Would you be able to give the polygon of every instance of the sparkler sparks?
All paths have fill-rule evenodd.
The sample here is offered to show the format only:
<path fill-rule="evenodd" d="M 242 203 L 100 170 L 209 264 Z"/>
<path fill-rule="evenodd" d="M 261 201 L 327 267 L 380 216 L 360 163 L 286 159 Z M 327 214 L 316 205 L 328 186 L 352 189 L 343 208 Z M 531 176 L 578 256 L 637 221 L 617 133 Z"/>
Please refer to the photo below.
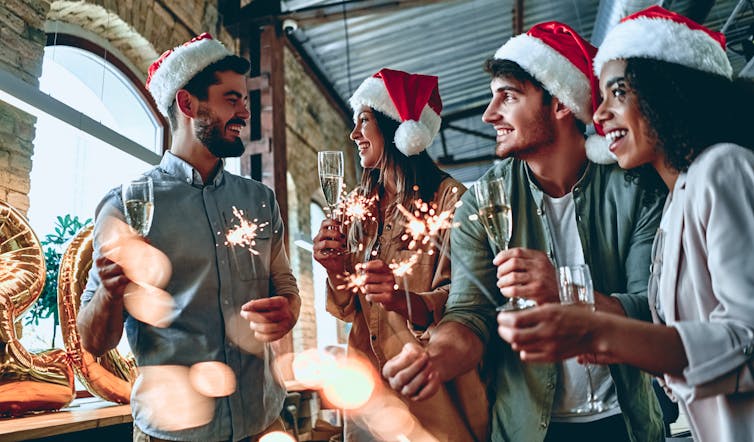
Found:
<path fill-rule="evenodd" d="M 232 208 L 234 216 L 238 219 L 239 224 L 229 229 L 226 235 L 226 245 L 235 246 L 243 246 L 247 248 L 251 254 L 257 255 L 260 253 L 253 248 L 256 244 L 255 239 L 259 231 L 269 224 L 268 222 L 257 224 L 257 219 L 250 221 L 246 218 L 243 211 L 233 206 Z"/>
<path fill-rule="evenodd" d="M 357 221 L 362 222 L 368 219 L 375 220 L 375 216 L 372 212 L 378 197 L 377 196 L 367 197 L 356 192 L 352 192 L 341 200 L 336 211 L 336 212 L 343 215 L 345 217 L 344 224 L 355 224 Z"/>
<path fill-rule="evenodd" d="M 393 261 L 389 266 L 393 273 L 396 278 L 404 277 L 407 275 L 411 275 L 413 270 L 413 266 L 418 260 L 420 253 L 416 253 L 406 260 L 395 262 L 397 261 Z"/>
<path fill-rule="evenodd" d="M 411 251 L 419 244 L 424 247 L 430 242 L 436 242 L 432 240 L 438 236 L 441 231 L 452 228 L 457 224 L 453 222 L 453 217 L 454 209 L 442 211 L 438 211 L 435 203 L 428 204 L 419 199 L 414 202 L 415 209 L 413 213 L 399 203 L 397 206 L 398 210 L 406 217 L 405 234 L 400 238 L 405 241 L 411 238 L 408 247 Z M 434 250 L 431 249 L 426 252 L 432 254 Z"/>
<path fill-rule="evenodd" d="M 361 271 L 362 265 L 357 263 L 356 266 L 355 273 L 351 273 L 347 272 L 338 277 L 344 280 L 344 284 L 338 285 L 336 288 L 339 290 L 348 290 L 354 293 L 358 293 L 365 294 L 366 292 L 365 283 L 366 285 L 366 274 Z"/>

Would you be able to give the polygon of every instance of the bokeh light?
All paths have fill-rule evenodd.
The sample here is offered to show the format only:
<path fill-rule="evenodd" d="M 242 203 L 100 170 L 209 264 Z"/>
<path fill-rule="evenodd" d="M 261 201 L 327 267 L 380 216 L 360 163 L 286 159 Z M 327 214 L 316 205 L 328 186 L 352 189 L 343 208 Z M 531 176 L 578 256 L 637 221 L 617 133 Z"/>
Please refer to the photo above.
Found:
<path fill-rule="evenodd" d="M 294 356 L 292 367 L 295 379 L 300 382 L 306 387 L 315 389 L 322 388 L 326 381 L 327 377 L 333 375 L 338 369 L 335 358 L 327 353 L 314 349 L 309 349 Z"/>
<path fill-rule="evenodd" d="M 337 361 L 336 369 L 330 375 L 325 377 L 325 381 L 322 388 L 322 394 L 335 407 L 350 410 L 358 409 L 367 403 L 371 396 L 379 379 L 375 369 L 367 362 L 352 356 Z"/>
<path fill-rule="evenodd" d="M 215 407 L 215 399 L 203 395 L 193 388 L 189 377 L 190 367 L 173 365 L 162 366 L 143 366 L 139 368 L 140 374 L 133 386 L 132 405 L 140 410 L 140 415 L 146 418 L 150 425 L 165 431 L 176 431 L 205 425 L 211 421 L 214 415 Z"/>
<path fill-rule="evenodd" d="M 256 356 L 260 358 L 264 358 L 265 343 L 257 339 L 254 335 L 254 331 L 250 329 L 249 321 L 240 316 L 240 312 L 232 312 L 226 321 L 226 335 L 227 339 L 239 347 L 242 351 Z"/>
<path fill-rule="evenodd" d="M 230 367 L 222 362 L 214 361 L 207 361 L 194 364 L 190 369 L 189 374 L 189 379 L 193 388 L 201 394 L 210 397 L 221 397 L 228 396 L 234 392 L 236 388 L 236 376 Z"/>
<path fill-rule="evenodd" d="M 294 442 L 296 441 L 292 436 L 287 433 L 280 431 L 275 431 L 270 433 L 266 434 L 259 439 L 259 442 Z"/>

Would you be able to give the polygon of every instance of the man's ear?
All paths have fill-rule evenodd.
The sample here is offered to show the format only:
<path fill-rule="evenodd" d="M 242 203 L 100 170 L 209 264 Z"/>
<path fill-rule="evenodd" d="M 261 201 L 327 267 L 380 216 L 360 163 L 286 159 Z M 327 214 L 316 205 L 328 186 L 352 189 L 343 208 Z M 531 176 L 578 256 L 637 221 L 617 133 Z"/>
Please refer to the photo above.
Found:
<path fill-rule="evenodd" d="M 573 115 L 575 119 L 575 115 L 572 110 L 568 107 L 556 97 L 552 96 L 552 104 L 551 102 L 553 114 L 556 119 L 562 119 L 570 115 Z"/>
<path fill-rule="evenodd" d="M 175 98 L 177 106 L 180 112 L 184 115 L 189 118 L 195 118 L 197 109 L 197 104 L 194 97 L 187 90 L 183 89 L 179 89 L 176 93 L 176 97 Z"/>

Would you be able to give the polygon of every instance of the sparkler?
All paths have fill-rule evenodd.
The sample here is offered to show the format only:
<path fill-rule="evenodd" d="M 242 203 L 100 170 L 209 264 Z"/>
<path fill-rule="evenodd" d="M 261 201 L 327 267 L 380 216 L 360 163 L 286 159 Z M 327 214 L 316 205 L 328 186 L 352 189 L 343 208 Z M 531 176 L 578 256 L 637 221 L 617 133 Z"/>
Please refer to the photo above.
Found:
<path fill-rule="evenodd" d="M 375 220 L 376 218 L 372 212 L 378 198 L 377 196 L 367 197 L 356 192 L 352 192 L 341 200 L 336 211 L 345 217 L 344 224 L 354 224 L 362 222 L 368 219 Z"/>
<path fill-rule="evenodd" d="M 441 231 L 453 228 L 459 224 L 453 222 L 453 211 L 449 210 L 437 212 L 437 206 L 433 203 L 429 205 L 417 199 L 414 203 L 416 209 L 413 213 L 399 203 L 397 207 L 406 218 L 405 232 L 402 237 L 404 241 L 410 238 L 409 249 L 413 249 L 418 244 L 424 246 L 429 243 L 442 253 L 446 258 L 450 259 L 450 253 L 438 242 L 437 237 Z M 452 264 L 460 267 L 471 281 L 494 306 L 499 305 L 496 299 L 483 283 L 471 272 L 467 265 L 459 260 L 455 260 Z M 463 203 L 459 200 L 454 207 L 458 207 Z M 434 250 L 430 249 L 427 253 L 431 254 Z"/>
<path fill-rule="evenodd" d="M 256 255 L 260 253 L 253 248 L 256 244 L 255 239 L 258 234 L 269 222 L 257 224 L 257 219 L 250 221 L 246 218 L 243 211 L 233 206 L 232 208 L 234 216 L 238 219 L 239 224 L 229 229 L 226 235 L 226 241 L 225 245 L 234 246 L 242 246 L 247 248 L 251 254 Z"/>
<path fill-rule="evenodd" d="M 389 266 L 393 274 L 397 278 L 402 278 L 404 287 L 408 318 L 409 322 L 413 324 L 412 304 L 411 306 L 410 293 L 408 287 L 408 279 L 405 277 L 412 274 L 414 264 L 418 261 L 419 253 L 413 255 L 408 259 L 403 261 L 397 262 L 394 260 Z M 397 284 L 394 287 L 395 290 L 399 289 Z"/>
<path fill-rule="evenodd" d="M 344 284 L 338 285 L 336 288 L 339 290 L 349 290 L 355 293 L 361 292 L 359 293 L 365 294 L 366 292 L 365 286 L 366 278 L 366 273 L 361 272 L 362 264 L 356 264 L 355 272 L 353 273 L 346 272 L 338 277 L 344 280 Z"/>

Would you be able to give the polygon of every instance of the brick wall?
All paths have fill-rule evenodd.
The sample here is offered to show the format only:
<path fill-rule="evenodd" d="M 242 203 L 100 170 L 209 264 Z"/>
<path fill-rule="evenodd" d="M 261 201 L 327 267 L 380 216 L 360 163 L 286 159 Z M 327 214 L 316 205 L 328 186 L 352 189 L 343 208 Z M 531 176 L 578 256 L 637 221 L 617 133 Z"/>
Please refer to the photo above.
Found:
<path fill-rule="evenodd" d="M 346 181 L 351 188 L 355 183 L 355 171 L 353 143 L 348 137 L 351 127 L 330 104 L 290 51 L 286 48 L 284 58 L 285 65 L 286 119 L 286 138 L 288 154 L 288 172 L 293 181 L 294 186 L 289 186 L 289 208 L 293 211 L 294 206 L 298 209 L 295 217 L 291 216 L 289 230 L 292 234 L 310 241 L 316 232 L 312 232 L 310 226 L 311 220 L 309 206 L 312 199 L 324 207 L 324 199 L 321 192 L 317 170 L 317 152 L 323 150 L 344 150 L 346 162 L 345 167 Z M 297 276 L 303 302 L 301 316 L 299 323 L 294 331 L 294 345 L 296 351 L 316 347 L 316 322 L 314 306 L 311 253 L 293 245 L 291 240 L 292 260 L 298 270 Z"/>
<path fill-rule="evenodd" d="M 46 39 L 43 27 L 50 2 L 45 0 L 4 0 L 0 6 L 0 68 L 30 85 L 37 86 L 42 64 L 42 56 Z M 31 157 L 33 152 L 34 127 L 36 118 L 0 100 L 0 199 L 9 203 L 24 213 L 29 209 L 28 195 L 30 188 Z"/>

